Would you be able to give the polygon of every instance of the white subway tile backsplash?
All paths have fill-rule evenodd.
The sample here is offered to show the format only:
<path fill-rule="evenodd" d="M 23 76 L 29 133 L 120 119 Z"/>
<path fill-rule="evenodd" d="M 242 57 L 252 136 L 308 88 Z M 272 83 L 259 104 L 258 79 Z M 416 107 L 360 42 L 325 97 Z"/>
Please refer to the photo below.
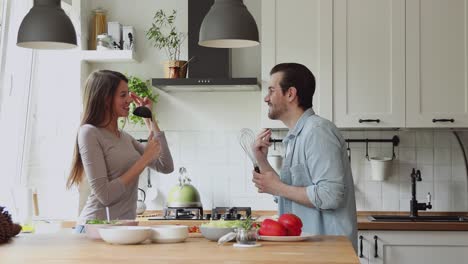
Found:
<path fill-rule="evenodd" d="M 467 175 L 465 166 L 459 165 L 455 165 L 457 166 L 452 166 L 452 181 L 460 181 L 458 182 L 466 181 L 466 179 Z"/>
<path fill-rule="evenodd" d="M 438 166 L 443 165 L 450 165 L 451 163 L 451 149 L 449 148 L 435 148 L 434 153 L 434 164 Z"/>
<path fill-rule="evenodd" d="M 360 193 L 356 193 L 355 197 L 356 201 L 356 208 L 358 211 L 362 211 L 369 210 L 366 208 L 368 208 L 366 204 L 366 197 L 365 195 Z"/>
<path fill-rule="evenodd" d="M 411 185 L 410 181 L 406 181 L 408 182 L 400 182 L 400 199 L 408 199 L 408 201 L 411 197 Z"/>
<path fill-rule="evenodd" d="M 400 209 L 400 211 L 410 211 L 410 200 L 408 199 L 400 199 L 399 203 Z"/>
<path fill-rule="evenodd" d="M 409 147 L 411 148 L 405 147 L 401 147 L 398 149 L 399 155 L 399 160 L 407 162 L 415 162 L 416 160 L 416 151 L 414 147 Z"/>
<path fill-rule="evenodd" d="M 441 165 L 443 166 L 434 166 L 434 181 L 436 182 L 435 185 L 439 185 L 439 182 L 450 182 L 452 177 L 452 168 L 451 166 L 447 166 Z"/>
<path fill-rule="evenodd" d="M 434 162 L 434 153 L 432 148 L 418 148 L 417 152 L 416 153 L 416 161 L 419 166 L 422 165 L 432 165 Z"/>
<path fill-rule="evenodd" d="M 399 211 L 400 207 L 399 200 L 398 196 L 395 197 L 391 196 L 383 196 L 382 205 L 382 209 L 378 209 L 376 210 L 393 211 Z"/>
<path fill-rule="evenodd" d="M 436 131 L 434 134 L 434 147 L 439 148 L 450 148 L 451 146 L 452 138 L 454 137 L 451 132 L 441 131 Z"/>
<path fill-rule="evenodd" d="M 382 210 L 382 196 L 372 196 L 366 195 L 366 207 L 371 211 L 377 211 Z"/>
<path fill-rule="evenodd" d="M 421 131 L 417 133 L 416 140 L 416 147 L 421 148 L 429 148 L 433 147 L 434 143 L 434 135 L 432 131 Z"/>
<path fill-rule="evenodd" d="M 415 147 L 416 143 L 416 132 L 412 131 L 401 131 L 399 136 L 400 140 L 399 147 Z"/>
<path fill-rule="evenodd" d="M 440 182 L 434 185 L 434 198 L 435 200 L 444 201 L 450 201 L 450 195 L 451 197 L 450 190 L 450 183 L 446 182 Z"/>
<path fill-rule="evenodd" d="M 450 211 L 452 210 L 450 200 L 450 198 L 449 198 L 445 200 L 438 199 L 432 201 L 432 207 L 431 211 Z"/>
<path fill-rule="evenodd" d="M 459 165 L 465 165 L 464 160 L 463 154 L 462 151 L 459 146 L 455 146 L 453 147 L 452 148 L 452 154 L 451 156 L 452 166 Z M 468 142 L 467 143 L 468 145 Z"/>
<path fill-rule="evenodd" d="M 351 143 L 351 165 L 355 188 L 356 205 L 358 210 L 369 210 L 408 211 L 411 197 L 411 180 L 410 175 L 413 168 L 421 170 L 422 182 L 417 182 L 417 199 L 421 202 L 426 201 L 427 192 L 431 192 L 435 211 L 463 211 L 468 209 L 467 200 L 468 196 L 466 171 L 463 156 L 459 146 L 451 132 L 437 131 L 345 131 L 345 137 L 358 139 L 367 138 L 390 138 L 397 134 L 400 138 L 400 145 L 394 149 L 397 156 L 392 165 L 392 175 L 382 182 L 372 181 L 370 163 L 366 158 L 365 143 Z M 175 163 L 175 171 L 168 176 L 152 171 L 153 188 L 149 191 L 146 185 L 146 172 L 142 173 L 140 184 L 148 193 L 152 193 L 153 198 L 148 198 L 148 209 L 161 209 L 165 204 L 169 190 L 177 183 L 178 169 L 181 165 L 186 167 L 194 185 L 198 188 L 204 208 L 216 206 L 250 206 L 255 210 L 276 210 L 277 206 L 271 195 L 259 193 L 252 181 L 252 164 L 240 146 L 238 140 L 239 129 L 197 131 L 167 130 L 166 135 Z M 29 157 L 31 183 L 38 185 L 53 174 L 65 178 L 63 170 L 57 171 L 47 168 L 54 166 L 48 164 L 43 153 L 47 153 L 48 145 L 53 138 L 42 136 L 35 138 Z M 391 156 L 392 152 L 391 143 L 369 143 L 369 156 Z M 270 154 L 283 154 L 282 144 L 277 144 L 275 150 L 271 147 Z M 287 131 L 274 131 L 274 138 L 283 138 Z M 147 132 L 138 131 L 133 134 L 136 138 L 146 138 Z"/>
<path fill-rule="evenodd" d="M 433 182 L 434 180 L 434 174 L 433 170 L 434 168 L 433 166 L 425 165 L 420 165 L 422 166 L 418 166 L 419 171 L 420 169 L 421 174 L 422 182 Z"/>
<path fill-rule="evenodd" d="M 370 181 L 369 180 L 366 184 L 366 188 L 365 191 L 366 195 L 371 196 L 382 196 L 382 182 Z"/>

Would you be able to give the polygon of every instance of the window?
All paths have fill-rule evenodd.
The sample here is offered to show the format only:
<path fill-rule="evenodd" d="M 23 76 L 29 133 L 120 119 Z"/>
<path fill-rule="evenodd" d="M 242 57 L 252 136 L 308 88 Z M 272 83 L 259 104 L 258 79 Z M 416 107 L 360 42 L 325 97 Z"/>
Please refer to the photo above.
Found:
<path fill-rule="evenodd" d="M 3 52 L 4 46 L 3 48 L 4 44 L 3 41 L 5 28 L 6 24 L 6 1 L 8 0 L 0 0 L 0 81 L 2 80 L 1 75 L 2 71 L 3 61 L 2 59 L 4 51 Z"/>
<path fill-rule="evenodd" d="M 4 2 L 7 2 L 3 0 L 0 0 L 0 47 L 2 47 L 2 38 L 3 34 L 4 20 L 3 22 L 5 15 L 3 13 L 5 9 L 4 6 Z"/>

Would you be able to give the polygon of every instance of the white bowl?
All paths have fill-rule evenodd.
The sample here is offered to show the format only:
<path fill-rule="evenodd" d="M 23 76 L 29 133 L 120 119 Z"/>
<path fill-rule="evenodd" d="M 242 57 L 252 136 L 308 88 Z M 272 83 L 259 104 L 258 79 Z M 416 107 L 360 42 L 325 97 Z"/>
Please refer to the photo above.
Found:
<path fill-rule="evenodd" d="M 152 226 L 151 229 L 151 239 L 153 242 L 162 243 L 175 243 L 184 241 L 188 236 L 188 226 L 182 225 L 159 225 L 157 226 Z"/>
<path fill-rule="evenodd" d="M 202 235 L 207 239 L 214 241 L 218 241 L 221 237 L 231 232 L 234 232 L 235 228 L 224 228 L 214 227 L 200 226 L 200 230 Z"/>
<path fill-rule="evenodd" d="M 85 233 L 88 238 L 93 239 L 102 239 L 100 235 L 98 229 L 113 226 L 137 226 L 139 222 L 132 220 L 117 220 L 119 221 L 115 221 L 115 223 L 111 224 L 85 224 Z"/>
<path fill-rule="evenodd" d="M 151 228 L 142 226 L 111 226 L 109 227 L 99 228 L 99 233 L 104 241 L 113 244 L 138 244 L 150 238 L 151 234 Z"/>

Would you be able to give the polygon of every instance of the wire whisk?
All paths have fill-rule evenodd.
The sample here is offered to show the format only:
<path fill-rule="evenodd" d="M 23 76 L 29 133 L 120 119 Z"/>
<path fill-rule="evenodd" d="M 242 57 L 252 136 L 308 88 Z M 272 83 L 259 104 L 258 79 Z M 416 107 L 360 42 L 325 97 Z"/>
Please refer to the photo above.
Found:
<path fill-rule="evenodd" d="M 257 173 L 261 173 L 257 162 L 253 152 L 253 146 L 255 139 L 255 135 L 253 131 L 251 129 L 247 128 L 243 128 L 240 132 L 239 137 L 239 142 L 242 148 L 252 162 L 254 167 L 254 169 Z"/>

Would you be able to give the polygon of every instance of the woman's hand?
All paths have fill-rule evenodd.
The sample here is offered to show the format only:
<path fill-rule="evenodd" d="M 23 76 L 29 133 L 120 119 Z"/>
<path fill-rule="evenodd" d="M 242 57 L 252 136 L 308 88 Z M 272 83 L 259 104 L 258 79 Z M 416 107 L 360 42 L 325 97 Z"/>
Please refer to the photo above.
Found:
<path fill-rule="evenodd" d="M 153 102 L 147 97 L 142 98 L 135 94 L 131 92 L 130 91 L 130 96 L 133 100 L 137 106 L 137 107 L 142 106 L 144 106 L 152 110 Z"/>
<path fill-rule="evenodd" d="M 156 159 L 161 155 L 161 145 L 159 141 L 154 136 L 153 132 L 151 132 L 146 145 L 145 150 L 142 156 L 145 160 L 147 164 Z"/>
<path fill-rule="evenodd" d="M 130 96 L 134 101 L 137 106 L 138 107 L 143 106 L 148 108 L 152 111 L 153 102 L 147 97 L 142 98 L 131 92 L 130 91 Z M 154 121 L 146 118 L 143 118 L 144 121 L 149 131 L 153 131 L 160 132 L 160 128 L 158 127 L 157 122 L 151 122 L 149 121 Z"/>

